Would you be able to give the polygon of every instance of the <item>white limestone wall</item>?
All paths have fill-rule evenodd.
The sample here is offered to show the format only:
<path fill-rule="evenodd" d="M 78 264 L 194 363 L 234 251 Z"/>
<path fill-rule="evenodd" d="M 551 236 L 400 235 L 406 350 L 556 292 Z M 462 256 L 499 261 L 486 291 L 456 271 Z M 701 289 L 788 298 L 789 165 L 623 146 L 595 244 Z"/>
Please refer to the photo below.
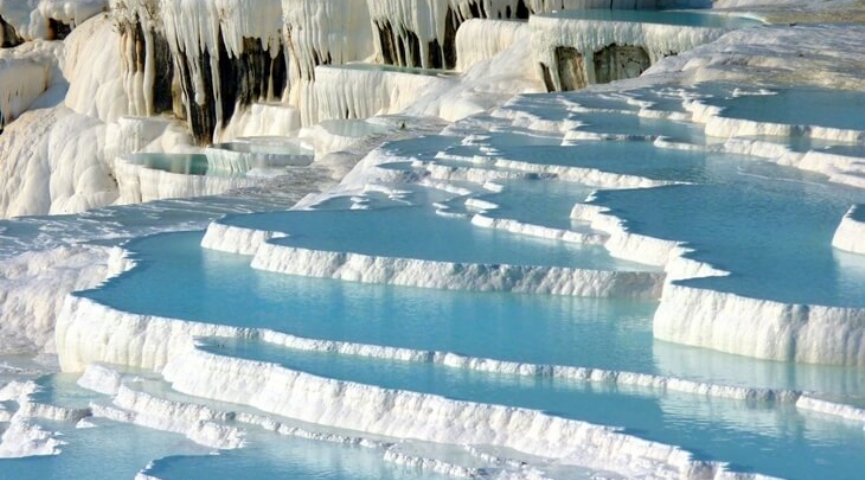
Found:
<path fill-rule="evenodd" d="M 530 42 L 530 32 L 526 22 L 493 20 L 470 19 L 462 24 L 456 34 L 457 70 L 463 72 L 482 61 L 487 60 L 511 46 L 515 41 L 523 41 Z"/>
<path fill-rule="evenodd" d="M 293 80 L 300 79 L 311 80 L 315 78 L 314 70 L 318 65 L 333 64 L 341 64 L 370 58 L 374 53 L 370 15 L 366 0 L 282 0 L 282 12 L 284 19 L 284 36 L 291 53 L 290 69 Z"/>
<path fill-rule="evenodd" d="M 21 113 L 25 112 L 32 103 L 48 89 L 50 82 L 50 68 L 46 65 L 32 60 L 22 59 L 0 59 L 0 131 L 6 125 L 16 119 Z"/>
<path fill-rule="evenodd" d="M 33 353 L 45 350 L 53 351 L 53 345 L 55 322 L 63 303 L 63 295 L 58 293 L 94 287 L 104 280 L 107 274 L 108 253 L 105 248 L 79 245 L 58 248 L 42 252 L 27 252 L 15 257 L 6 259 L 0 263 L 0 350 L 7 353 Z"/>
<path fill-rule="evenodd" d="M 162 373 L 175 389 L 188 394 L 225 401 L 248 404 L 267 412 L 317 424 L 401 438 L 412 438 L 432 442 L 491 445 L 551 459 L 566 459 L 588 467 L 615 471 L 627 476 L 650 472 L 661 477 L 690 479 L 707 478 L 757 478 L 730 474 L 718 463 L 693 461 L 688 453 L 676 447 L 642 440 L 610 428 L 548 415 L 538 411 L 452 400 L 439 396 L 384 389 L 378 387 L 328 379 L 290 370 L 273 364 L 219 356 L 199 351 L 191 351 L 167 364 Z"/>
<path fill-rule="evenodd" d="M 266 242 L 260 245 L 252 262 L 253 268 L 287 274 L 329 278 L 369 283 L 380 283 L 427 288 L 519 292 L 527 293 L 602 297 L 657 298 L 664 279 L 663 272 L 603 271 L 560 267 L 469 264 L 374 256 L 350 253 L 319 251 L 284 246 Z"/>
<path fill-rule="evenodd" d="M 833 247 L 838 249 L 860 254 L 865 254 L 865 223 L 862 219 L 865 215 L 865 206 L 861 205 L 855 205 L 848 210 L 836 230 L 832 243 Z"/>
<path fill-rule="evenodd" d="M 114 47 L 120 43 L 120 37 L 109 15 L 99 15 L 76 28 L 64 42 L 63 76 L 69 81 L 69 89 L 64 100 L 65 105 L 78 113 L 100 119 L 104 122 L 112 122 L 129 112 L 129 102 L 124 85 L 124 80 L 121 69 L 121 59 L 120 50 Z"/>
<path fill-rule="evenodd" d="M 205 175 L 187 175 L 148 168 L 128 160 L 123 157 L 118 157 L 114 163 L 114 171 L 116 176 L 119 193 L 118 204 L 138 203 L 171 198 L 182 198 L 200 196 L 218 195 L 234 189 L 254 186 L 260 184 L 259 180 L 243 177 L 228 177 Z"/>
<path fill-rule="evenodd" d="M 90 18 L 107 9 L 109 0 L 7 0 L 0 3 L 0 15 L 24 40 L 45 39 L 49 37 L 49 20 L 56 20 L 71 27 L 75 27 Z"/>
<path fill-rule="evenodd" d="M 229 141 L 240 137 L 277 136 L 287 136 L 295 134 L 302 127 L 300 112 L 299 110 L 287 104 L 279 103 L 255 103 L 241 111 L 234 114 L 230 122 L 217 137 L 219 141 Z"/>
<path fill-rule="evenodd" d="M 793 304 L 744 297 L 733 294 L 679 285 L 672 283 L 666 285 L 653 321 L 653 334 L 658 339 L 718 350 L 724 352 L 771 360 L 858 366 L 865 365 L 865 309 Z"/>
<path fill-rule="evenodd" d="M 392 52 L 398 57 L 393 59 L 396 64 L 434 69 L 434 62 L 442 63 L 441 52 L 434 54 L 438 57 L 434 60 L 430 51 L 430 42 L 436 41 L 440 48 L 444 46 L 447 35 L 455 33 L 459 19 L 453 14 L 462 6 L 468 10 L 469 1 L 461 0 L 415 0 L 411 2 L 404 2 L 393 0 L 367 0 L 370 18 L 375 26 L 377 57 L 383 59 L 381 43 L 389 40 L 380 38 L 379 27 L 386 25 L 392 30 L 395 42 L 403 45 L 402 53 Z M 411 36 L 416 39 L 419 58 L 415 58 L 408 43 Z M 516 8 L 516 0 L 504 0 L 495 4 L 510 3 Z M 493 2 L 483 1 L 471 3 L 482 3 L 486 6 Z"/>
<path fill-rule="evenodd" d="M 423 95 L 426 90 L 453 80 L 437 75 L 429 75 L 398 71 L 361 68 L 320 66 L 316 68 L 316 80 L 313 89 L 315 99 L 312 106 L 315 110 L 307 113 L 304 118 L 319 122 L 324 120 L 337 119 L 367 118 L 373 116 L 400 112 Z"/>
<path fill-rule="evenodd" d="M 722 36 L 727 31 L 722 29 L 628 22 L 601 22 L 557 17 L 553 15 L 534 15 L 529 20 L 532 32 L 532 43 L 535 61 L 552 68 L 556 65 L 555 48 L 559 46 L 572 47 L 582 53 L 588 84 L 596 83 L 593 61 L 595 52 L 613 44 L 622 45 L 640 46 L 645 49 L 652 65 L 669 55 L 689 50 L 712 41 Z M 559 90 L 563 87 L 558 83 L 558 75 L 553 75 L 552 78 L 555 89 Z"/>

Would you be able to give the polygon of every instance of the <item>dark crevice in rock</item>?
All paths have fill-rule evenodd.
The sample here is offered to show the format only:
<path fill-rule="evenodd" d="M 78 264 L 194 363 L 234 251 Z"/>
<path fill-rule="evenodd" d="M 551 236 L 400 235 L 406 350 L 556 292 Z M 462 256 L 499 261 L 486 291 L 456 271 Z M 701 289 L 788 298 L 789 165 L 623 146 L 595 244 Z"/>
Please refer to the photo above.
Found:
<path fill-rule="evenodd" d="M 421 48 L 422 44 L 418 35 L 413 31 L 402 26 L 395 28 L 387 19 L 379 19 L 374 21 L 377 36 L 377 40 L 384 64 L 409 67 L 438 68 L 452 69 L 456 67 L 456 32 L 463 19 L 449 6 L 444 20 L 445 24 L 444 38 L 436 38 L 426 43 L 427 50 L 426 57 L 423 57 Z M 486 12 L 482 5 L 471 3 L 470 8 L 473 14 L 482 15 Z"/>
<path fill-rule="evenodd" d="M 161 32 L 152 32 L 154 58 L 155 66 L 155 74 L 153 88 L 153 111 L 157 114 L 172 111 L 174 107 L 174 90 L 173 86 L 174 82 L 174 71 L 170 48 L 167 40 Z"/>
<path fill-rule="evenodd" d="M 313 48 L 312 53 L 313 62 L 314 66 L 324 65 L 328 65 L 332 64 L 332 57 L 329 51 L 324 54 L 322 54 Z"/>
<path fill-rule="evenodd" d="M 612 81 L 638 77 L 652 65 L 648 54 L 644 48 L 640 46 L 623 45 L 611 44 L 594 53 L 593 61 L 596 81 L 598 83 L 608 83 Z"/>
<path fill-rule="evenodd" d="M 281 95 L 287 83 L 287 75 L 284 62 L 274 60 L 281 59 L 284 54 L 282 46 L 274 59 L 259 38 L 244 38 L 241 51 L 237 57 L 233 56 L 227 51 L 223 37 L 220 31 L 218 46 L 218 60 L 219 78 L 218 93 L 223 125 L 227 124 L 233 116 L 238 106 L 247 106 L 257 101 L 267 99 L 270 94 Z M 314 51 L 316 65 L 331 61 L 330 55 L 323 56 Z"/>
<path fill-rule="evenodd" d="M 227 123 L 234 113 L 236 103 L 234 99 L 240 99 L 240 97 L 249 92 L 243 92 L 244 84 L 247 79 L 243 77 L 246 72 L 239 68 L 239 59 L 235 59 L 230 57 L 225 46 L 223 35 L 220 29 L 217 45 L 219 80 L 218 90 L 218 95 L 220 103 L 219 107 L 222 114 L 223 122 Z M 246 39 L 244 39 L 244 48 L 246 45 Z"/>
<path fill-rule="evenodd" d="M 577 49 L 572 47 L 559 46 L 555 48 L 555 55 L 556 69 L 558 76 L 560 86 L 562 91 L 570 91 L 585 88 L 588 82 L 585 70 L 584 57 Z"/>
<path fill-rule="evenodd" d="M 428 43 L 428 57 L 427 61 L 430 68 L 440 69 L 444 67 L 442 62 L 443 60 L 442 49 L 437 39 L 435 39 Z"/>
<path fill-rule="evenodd" d="M 442 49 L 443 63 L 445 69 L 452 69 L 456 67 L 457 60 L 456 51 L 456 31 L 459 25 L 455 12 L 449 7 L 446 14 L 445 23 L 445 36 Z"/>
<path fill-rule="evenodd" d="M 519 0 L 517 4 L 516 11 L 516 19 L 529 19 L 530 11 L 526 4 L 524 0 Z"/>
<path fill-rule="evenodd" d="M 154 79 L 152 95 L 153 101 L 153 113 L 156 114 L 173 110 L 174 94 L 172 86 L 174 82 L 174 71 L 170 48 L 167 40 L 161 32 L 150 31 L 150 37 L 153 43 L 152 48 L 154 56 Z M 118 25 L 119 33 L 125 37 L 132 37 L 132 49 L 129 67 L 134 72 L 144 73 L 146 69 L 146 60 L 147 38 L 143 29 L 142 22 L 138 21 L 133 24 L 124 24 Z"/>
<path fill-rule="evenodd" d="M 405 38 L 405 53 L 407 56 L 404 65 L 412 67 L 420 67 L 424 66 L 422 60 L 420 46 L 421 44 L 419 38 L 416 33 L 410 30 L 404 30 L 401 38 Z"/>
<path fill-rule="evenodd" d="M 397 64 L 398 60 L 396 49 L 396 40 L 392 26 L 390 22 L 386 20 L 376 20 L 375 23 L 378 35 L 378 40 L 383 59 L 383 63 L 390 65 L 394 65 Z"/>
<path fill-rule="evenodd" d="M 285 50 L 283 45 L 280 45 L 278 53 L 275 57 L 270 57 L 270 74 L 269 76 L 271 88 L 269 93 L 272 93 L 274 98 L 281 98 L 283 94 L 288 87 L 289 76 L 285 59 Z M 327 55 L 330 62 L 330 54 Z"/>
<path fill-rule="evenodd" d="M 16 30 L 0 16 L 0 48 L 8 48 L 16 46 L 24 42 L 23 40 L 18 34 Z"/>
<path fill-rule="evenodd" d="M 213 87 L 213 80 L 210 65 L 210 54 L 206 49 L 197 55 L 197 68 L 201 77 L 202 91 L 197 91 L 187 53 L 181 50 L 175 60 L 175 66 L 182 78 L 182 92 L 186 102 L 186 118 L 195 139 L 201 144 L 208 144 L 212 142 L 216 116 L 216 102 L 212 95 Z M 196 102 L 196 94 L 202 102 Z"/>
<path fill-rule="evenodd" d="M 47 37 L 48 40 L 63 40 L 68 36 L 72 29 L 71 25 L 69 25 L 58 20 L 53 19 L 49 19 L 49 23 Z"/>

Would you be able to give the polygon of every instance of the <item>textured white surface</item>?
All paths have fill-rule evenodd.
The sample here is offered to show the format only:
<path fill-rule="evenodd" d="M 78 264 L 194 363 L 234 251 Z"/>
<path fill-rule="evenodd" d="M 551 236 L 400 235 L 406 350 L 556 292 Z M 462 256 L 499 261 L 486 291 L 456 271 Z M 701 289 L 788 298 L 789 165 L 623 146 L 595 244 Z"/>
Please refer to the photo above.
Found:
<path fill-rule="evenodd" d="M 114 163 L 114 171 L 116 176 L 120 197 L 117 203 L 124 204 L 146 202 L 163 199 L 216 195 L 224 193 L 235 189 L 254 186 L 261 182 L 255 179 L 244 177 L 214 176 L 210 175 L 189 175 L 148 168 L 121 157 L 117 157 Z"/>
<path fill-rule="evenodd" d="M 860 215 L 855 212 L 861 212 L 864 207 L 861 205 L 852 206 L 842 219 L 837 229 L 833 238 L 832 245 L 836 248 L 854 253 L 865 254 L 865 223 L 857 219 Z"/>
<path fill-rule="evenodd" d="M 0 3 L 0 16 L 15 29 L 19 36 L 27 40 L 48 38 L 49 34 L 49 20 L 55 20 L 74 28 L 77 25 L 105 10 L 108 4 L 108 0 L 6 0 Z"/>
<path fill-rule="evenodd" d="M 594 53 L 610 45 L 623 45 L 642 46 L 648 55 L 651 63 L 655 64 L 672 53 L 684 52 L 700 45 L 708 43 L 722 36 L 726 31 L 722 29 L 628 22 L 600 22 L 565 18 L 548 15 L 539 15 L 530 17 L 529 24 L 532 30 L 532 42 L 535 60 L 549 67 L 556 65 L 555 48 L 559 46 L 573 47 L 582 54 L 587 78 L 589 84 L 597 83 L 593 65 Z M 554 74 L 552 81 L 556 90 L 563 90 L 562 85 L 558 83 L 558 76 Z"/>
<path fill-rule="evenodd" d="M 493 20 L 470 19 L 461 25 L 456 34 L 457 71 L 466 72 L 469 68 L 502 52 L 518 41 L 530 41 L 529 30 L 525 22 Z"/>
<path fill-rule="evenodd" d="M 41 455 L 56 455 L 60 453 L 60 446 L 64 443 L 55 437 L 53 433 L 45 430 L 38 426 L 27 421 L 13 419 L 0 438 L 0 458 L 18 458 Z"/>
<path fill-rule="evenodd" d="M 35 353 L 44 349 L 53 350 L 54 322 L 63 304 L 62 293 L 94 287 L 104 280 L 107 270 L 107 250 L 100 247 L 81 245 L 58 248 L 44 252 L 28 252 L 0 262 L 0 348 L 5 353 Z"/>
<path fill-rule="evenodd" d="M 69 90 L 65 98 L 65 105 L 78 113 L 99 119 L 104 122 L 111 122 L 128 113 L 128 101 L 121 74 L 121 56 L 118 48 L 106 48 L 120 43 L 120 37 L 108 15 L 99 15 L 76 28 L 64 42 L 63 76 L 69 81 Z"/>
<path fill-rule="evenodd" d="M 409 71 L 384 70 L 375 68 L 363 69 L 348 67 L 319 66 L 315 70 L 316 80 L 313 87 L 314 100 L 309 106 L 315 109 L 307 113 L 304 117 L 316 123 L 324 120 L 360 118 L 396 113 L 401 111 L 423 96 L 429 89 L 454 80 L 439 75 L 413 73 Z"/>
<path fill-rule="evenodd" d="M 48 89 L 50 80 L 50 69 L 48 65 L 27 59 L 11 59 L 5 60 L 0 57 L 0 129 L 13 121 L 22 113 L 41 95 Z"/>
<path fill-rule="evenodd" d="M 230 416 L 198 405 L 175 402 L 155 397 L 146 393 L 136 391 L 122 385 L 113 399 L 114 407 L 94 403 L 90 405 L 95 417 L 107 418 L 116 421 L 135 424 L 150 428 L 183 434 L 192 441 L 208 447 L 219 449 L 235 449 L 243 446 L 243 431 L 236 427 L 221 424 Z"/>
<path fill-rule="evenodd" d="M 369 283 L 380 283 L 427 288 L 490 291 L 504 291 L 526 293 L 583 296 L 645 298 L 657 298 L 665 275 L 659 272 L 606 271 L 540 266 L 466 264 L 310 250 L 277 245 L 265 242 L 258 247 L 251 267 L 280 273 L 337 279 Z"/>
<path fill-rule="evenodd" d="M 700 478 L 698 474 L 713 475 L 724 469 L 718 464 L 691 461 L 688 453 L 674 447 L 638 439 L 609 428 L 551 416 L 537 411 L 452 400 L 439 396 L 383 389 L 378 387 L 328 379 L 286 369 L 272 364 L 222 357 L 198 351 L 191 351 L 169 363 L 162 372 L 175 389 L 188 394 L 254 406 L 265 411 L 313 423 L 383 435 L 437 442 L 479 444 L 509 448 L 529 454 L 632 475 L 651 471 L 661 477 Z"/>
<path fill-rule="evenodd" d="M 655 338 L 753 357 L 773 360 L 860 366 L 865 364 L 865 309 L 788 304 L 672 284 L 666 284 L 660 305 L 654 316 L 653 329 Z"/>

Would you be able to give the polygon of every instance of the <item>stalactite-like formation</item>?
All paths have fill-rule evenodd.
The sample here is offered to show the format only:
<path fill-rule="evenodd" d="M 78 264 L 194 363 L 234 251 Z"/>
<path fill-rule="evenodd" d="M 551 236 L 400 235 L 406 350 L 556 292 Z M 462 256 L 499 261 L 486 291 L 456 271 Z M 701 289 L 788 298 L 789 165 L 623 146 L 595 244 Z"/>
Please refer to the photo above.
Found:
<path fill-rule="evenodd" d="M 237 109 L 258 101 L 280 98 L 288 83 L 288 75 L 280 27 L 282 22 L 280 3 L 276 0 L 246 6 L 242 0 L 194 1 L 185 3 L 151 0 L 114 0 L 113 14 L 121 35 L 126 90 L 133 104 L 129 111 L 139 115 L 151 115 L 169 111 L 186 120 L 196 140 L 203 144 L 210 143 L 217 130 L 227 124 Z"/>
<path fill-rule="evenodd" d="M 396 0 L 368 0 L 370 13 L 375 29 L 375 36 L 377 50 L 383 63 L 387 64 L 412 67 L 453 69 L 456 65 L 456 50 L 455 41 L 456 33 L 460 25 L 467 20 L 475 18 L 486 19 L 527 19 L 530 12 L 525 0 L 420 0 L 424 4 L 419 11 L 428 12 L 428 16 L 417 16 L 409 9 L 405 9 Z"/>
<path fill-rule="evenodd" d="M 316 122 L 318 97 L 313 91 L 317 67 L 367 59 L 376 55 L 382 64 L 437 69 L 457 68 L 457 32 L 461 25 L 472 19 L 520 19 L 555 9 L 653 7 L 666 0 L 450 0 L 415 0 L 409 4 L 398 0 L 112 0 L 112 12 L 123 38 L 125 84 L 133 115 L 152 115 L 169 111 L 187 122 L 196 140 L 206 144 L 228 124 L 238 110 L 260 101 L 282 100 L 301 109 L 304 123 Z M 655 46 L 645 46 L 643 56 L 624 47 L 603 50 L 618 45 L 642 45 L 639 31 L 623 40 L 604 30 L 609 38 L 605 43 L 588 45 L 586 34 L 575 40 L 537 46 L 540 73 L 548 90 L 569 90 L 642 72 L 657 57 Z M 664 51 L 678 51 L 678 45 L 666 46 Z M 62 25 L 56 27 L 61 36 Z"/>

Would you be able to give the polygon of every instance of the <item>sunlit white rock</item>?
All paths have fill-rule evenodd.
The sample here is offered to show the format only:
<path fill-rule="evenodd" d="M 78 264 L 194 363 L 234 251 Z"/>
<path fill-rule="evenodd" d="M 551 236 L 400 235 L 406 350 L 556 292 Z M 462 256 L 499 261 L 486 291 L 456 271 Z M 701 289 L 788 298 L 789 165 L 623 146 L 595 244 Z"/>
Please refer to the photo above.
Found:
<path fill-rule="evenodd" d="M 865 254 L 865 222 L 859 220 L 862 216 L 861 212 L 865 211 L 865 207 L 858 205 L 850 208 L 843 218 L 837 229 L 833 238 L 832 245 L 836 248 L 856 253 Z"/>
<path fill-rule="evenodd" d="M 0 437 L 0 458 L 18 458 L 43 455 L 56 455 L 60 453 L 60 446 L 65 443 L 56 438 L 52 432 L 47 431 L 36 425 L 27 421 L 13 420 Z"/>
<path fill-rule="evenodd" d="M 380 283 L 429 288 L 515 292 L 583 296 L 622 296 L 632 298 L 656 298 L 664 279 L 664 274 L 660 272 L 608 271 L 539 266 L 468 264 L 375 256 L 347 253 L 320 251 L 263 243 L 258 249 L 252 262 L 254 268 L 287 274 L 329 278 L 369 283 Z"/>

